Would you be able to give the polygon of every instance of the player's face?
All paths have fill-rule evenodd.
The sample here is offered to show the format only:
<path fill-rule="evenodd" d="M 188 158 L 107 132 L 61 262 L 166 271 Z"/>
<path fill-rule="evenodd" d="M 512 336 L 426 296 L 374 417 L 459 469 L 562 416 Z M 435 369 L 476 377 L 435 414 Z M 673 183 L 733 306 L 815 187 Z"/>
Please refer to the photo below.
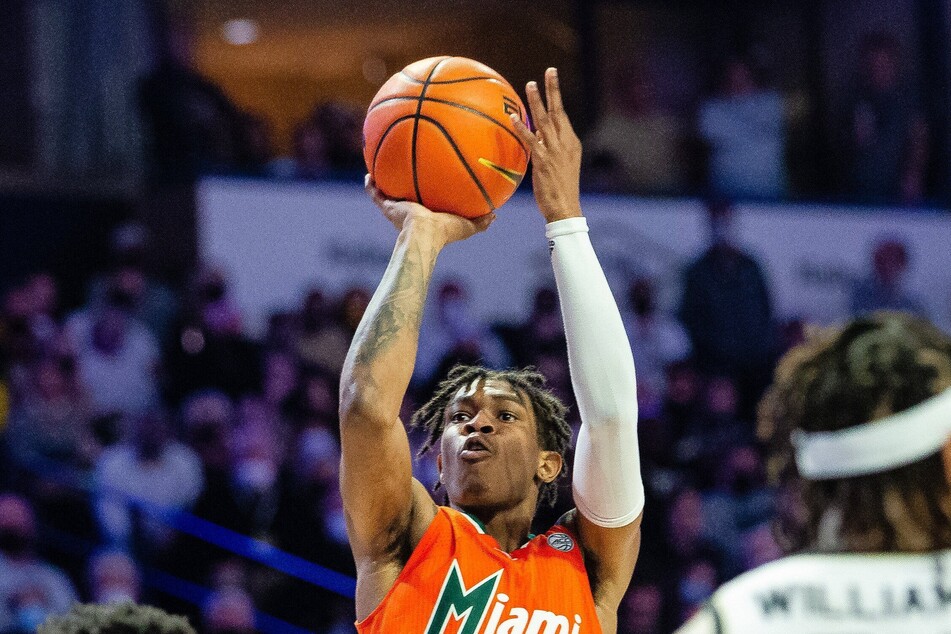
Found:
<path fill-rule="evenodd" d="M 539 447 L 535 415 L 529 398 L 505 381 L 479 379 L 459 390 L 446 409 L 445 427 L 441 442 L 440 465 L 442 482 L 452 503 L 465 508 L 505 508 L 516 505 L 537 494 L 536 478 L 545 454 Z"/>

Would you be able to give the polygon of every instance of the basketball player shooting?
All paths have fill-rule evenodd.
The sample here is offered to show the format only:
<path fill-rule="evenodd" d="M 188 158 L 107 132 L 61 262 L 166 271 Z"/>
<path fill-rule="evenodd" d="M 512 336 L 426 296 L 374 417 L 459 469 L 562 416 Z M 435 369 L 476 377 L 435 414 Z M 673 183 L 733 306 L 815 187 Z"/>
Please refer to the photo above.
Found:
<path fill-rule="evenodd" d="M 356 611 L 358 630 L 365 633 L 580 634 L 617 631 L 617 609 L 632 576 L 639 546 L 641 513 L 644 501 L 636 437 L 637 408 L 633 359 L 616 305 L 589 240 L 579 198 L 581 146 L 563 109 L 556 72 L 550 68 L 545 75 L 546 106 L 534 81 L 527 86 L 528 104 L 538 131 L 534 133 L 513 118 L 520 137 L 532 151 L 534 192 L 546 229 L 565 325 L 572 382 L 582 421 L 573 463 L 574 508 L 543 536 L 528 534 L 538 504 L 552 500 L 571 435 L 563 405 L 543 387 L 544 378 L 530 370 L 493 371 L 479 367 L 456 367 L 411 422 L 429 431 L 428 447 L 437 451 L 441 486 L 448 496 L 448 506 L 437 506 L 429 491 L 412 477 L 409 441 L 398 413 L 413 370 L 423 308 L 437 256 L 444 247 L 485 230 L 495 217 L 491 214 L 471 220 L 447 213 L 435 213 L 416 203 L 386 200 L 367 177 L 367 192 L 399 231 L 391 260 L 356 333 L 343 370 L 341 387 L 342 489 L 348 533 L 357 568 Z"/>
<path fill-rule="evenodd" d="M 760 406 L 760 435 L 774 446 L 770 460 L 771 476 L 802 498 L 802 512 L 786 509 L 777 528 L 786 549 L 798 553 L 748 572 L 723 586 L 679 634 L 908 634 L 951 634 L 951 338 L 924 320 L 900 313 L 881 313 L 854 321 L 839 331 L 823 334 L 788 353 L 777 369 L 775 383 Z"/>

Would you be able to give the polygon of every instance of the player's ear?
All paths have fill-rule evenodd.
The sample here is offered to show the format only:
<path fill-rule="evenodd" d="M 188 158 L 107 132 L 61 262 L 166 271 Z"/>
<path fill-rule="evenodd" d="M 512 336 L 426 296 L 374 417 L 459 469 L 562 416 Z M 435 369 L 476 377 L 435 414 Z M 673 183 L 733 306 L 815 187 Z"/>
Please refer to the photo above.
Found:
<path fill-rule="evenodd" d="M 437 465 L 437 468 L 439 476 L 439 481 L 442 482 L 442 476 L 443 472 L 442 465 L 442 456 L 441 451 L 437 455 L 436 461 Z"/>
<path fill-rule="evenodd" d="M 551 482 L 560 474 L 563 467 L 563 458 L 559 453 L 554 451 L 543 450 L 539 452 L 539 459 L 536 474 L 539 479 L 547 483 Z"/>

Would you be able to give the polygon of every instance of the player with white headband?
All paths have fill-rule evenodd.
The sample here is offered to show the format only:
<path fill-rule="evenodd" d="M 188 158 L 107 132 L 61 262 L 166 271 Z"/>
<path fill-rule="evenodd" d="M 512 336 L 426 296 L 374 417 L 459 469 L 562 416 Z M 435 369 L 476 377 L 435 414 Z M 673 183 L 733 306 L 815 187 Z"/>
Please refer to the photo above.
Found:
<path fill-rule="evenodd" d="M 747 573 L 724 585 L 677 634 L 821 634 L 951 634 L 951 338 L 927 322 L 902 313 L 880 313 L 854 321 L 841 330 L 817 336 L 788 353 L 777 369 L 775 381 L 760 407 L 759 433 L 771 446 L 770 476 L 801 500 L 801 509 L 781 509 L 777 533 L 790 556 Z"/>

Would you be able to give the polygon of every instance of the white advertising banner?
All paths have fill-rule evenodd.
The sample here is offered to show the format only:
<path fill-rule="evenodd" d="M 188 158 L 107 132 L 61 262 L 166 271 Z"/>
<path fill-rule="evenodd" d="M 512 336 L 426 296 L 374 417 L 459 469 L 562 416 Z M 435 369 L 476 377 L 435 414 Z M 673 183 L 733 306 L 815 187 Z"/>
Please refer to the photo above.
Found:
<path fill-rule="evenodd" d="M 200 253 L 206 262 L 223 268 L 229 277 L 234 298 L 242 308 L 252 335 L 262 335 L 270 312 L 296 309 L 307 289 L 315 286 L 335 295 L 353 286 L 375 287 L 387 265 L 396 232 L 371 203 L 359 185 L 332 183 L 311 184 L 230 179 L 207 179 L 198 187 Z M 770 285 L 779 318 L 800 317 L 812 322 L 828 323 L 848 317 L 853 283 L 871 274 L 871 251 L 882 238 L 902 239 L 911 255 L 906 288 L 923 302 L 934 320 L 946 328 L 951 324 L 951 214 L 777 204 L 737 205 L 735 226 L 738 243 L 761 263 Z M 663 305 L 671 309 L 677 303 L 679 273 L 707 244 L 707 222 L 702 203 L 697 200 L 586 196 L 582 203 L 591 228 L 591 238 L 619 301 L 623 304 L 629 282 L 639 274 L 656 278 Z M 519 193 L 497 212 L 499 218 L 487 232 L 448 247 L 439 258 L 435 281 L 456 279 L 467 285 L 473 304 L 487 321 L 519 321 L 527 314 L 535 288 L 552 282 L 542 219 L 529 193 Z"/>

